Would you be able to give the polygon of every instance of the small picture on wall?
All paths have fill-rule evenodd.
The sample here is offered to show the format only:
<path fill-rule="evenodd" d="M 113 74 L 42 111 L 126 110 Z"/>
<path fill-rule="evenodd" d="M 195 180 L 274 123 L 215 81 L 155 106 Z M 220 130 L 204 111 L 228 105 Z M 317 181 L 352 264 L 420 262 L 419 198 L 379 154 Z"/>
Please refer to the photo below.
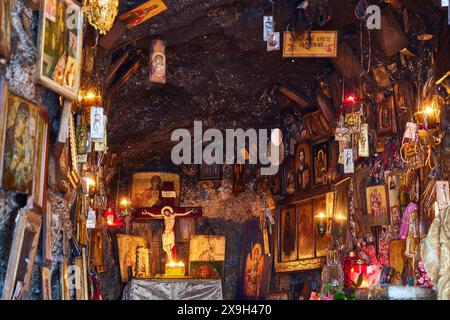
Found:
<path fill-rule="evenodd" d="M 297 207 L 298 213 L 298 258 L 303 259 L 314 258 L 315 251 L 314 236 L 315 233 L 313 227 L 314 227 L 313 206 L 312 200 L 308 202 Z"/>
<path fill-rule="evenodd" d="M 295 207 L 290 207 L 283 210 L 281 216 L 281 261 L 292 261 L 297 259 L 297 243 L 296 220 L 296 216 Z"/>
<path fill-rule="evenodd" d="M 367 224 L 370 226 L 380 226 L 389 224 L 388 205 L 387 197 L 386 192 L 386 187 L 383 183 L 383 185 L 379 185 L 367 187 L 366 190 L 367 216 L 366 214 Z"/>
<path fill-rule="evenodd" d="M 0 159 L 1 176 L 1 184 L 2 188 L 9 189 L 24 193 L 31 193 L 33 189 L 33 183 L 36 147 L 36 138 L 38 118 L 38 107 L 33 103 L 13 94 L 9 94 L 6 106 L 3 112 L 5 117 L 3 121 L 2 136 L 4 141 L 3 150 L 3 159 Z"/>
<path fill-rule="evenodd" d="M 394 105 L 394 100 L 393 96 L 390 96 L 377 103 L 377 134 L 384 135 L 396 133 L 396 125 Z"/>
<path fill-rule="evenodd" d="M 309 145 L 308 143 L 302 143 L 296 145 L 295 150 L 295 161 L 296 191 L 299 192 L 308 190 L 310 186 L 311 178 L 311 155 Z"/>
<path fill-rule="evenodd" d="M 288 157 L 284 163 L 284 192 L 287 194 L 294 194 L 296 190 L 295 189 L 296 184 L 295 181 L 295 162 L 293 157 Z"/>
<path fill-rule="evenodd" d="M 312 146 L 313 168 L 313 186 L 323 185 L 326 181 L 326 175 L 328 171 L 328 142 L 322 142 Z"/>

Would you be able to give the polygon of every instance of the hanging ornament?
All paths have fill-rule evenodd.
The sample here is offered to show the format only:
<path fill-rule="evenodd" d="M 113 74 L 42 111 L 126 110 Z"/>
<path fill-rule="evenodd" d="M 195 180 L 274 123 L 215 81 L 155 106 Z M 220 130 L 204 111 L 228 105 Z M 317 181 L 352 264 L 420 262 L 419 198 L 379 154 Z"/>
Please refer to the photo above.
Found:
<path fill-rule="evenodd" d="M 86 15 L 90 24 L 96 29 L 98 30 L 100 34 L 105 34 L 112 28 L 113 24 L 118 12 L 118 0 L 83 0 L 83 11 Z"/>

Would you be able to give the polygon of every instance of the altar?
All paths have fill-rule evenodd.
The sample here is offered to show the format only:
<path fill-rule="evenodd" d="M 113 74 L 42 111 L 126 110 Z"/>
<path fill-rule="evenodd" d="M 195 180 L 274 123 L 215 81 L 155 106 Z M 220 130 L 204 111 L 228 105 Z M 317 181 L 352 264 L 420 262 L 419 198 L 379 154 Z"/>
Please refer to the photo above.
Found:
<path fill-rule="evenodd" d="M 144 279 L 132 279 L 126 286 L 123 292 L 122 300 L 223 300 L 222 287 L 221 279 Z"/>

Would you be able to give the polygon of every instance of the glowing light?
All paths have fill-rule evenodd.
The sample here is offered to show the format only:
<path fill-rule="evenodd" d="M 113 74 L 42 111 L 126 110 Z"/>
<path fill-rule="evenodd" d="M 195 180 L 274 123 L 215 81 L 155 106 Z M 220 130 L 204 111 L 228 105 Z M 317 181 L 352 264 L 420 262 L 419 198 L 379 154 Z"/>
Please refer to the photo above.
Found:
<path fill-rule="evenodd" d="M 319 212 L 321 213 L 317 214 L 315 218 L 321 220 L 325 219 L 327 217 L 324 212 Z"/>
<path fill-rule="evenodd" d="M 128 199 L 124 197 L 124 198 L 121 199 L 120 204 L 122 207 L 127 207 L 129 205 L 129 201 Z"/>
<path fill-rule="evenodd" d="M 167 265 L 167 266 L 172 267 L 184 267 L 185 265 L 182 261 L 178 262 L 172 261 L 173 262 L 169 262 Z"/>
<path fill-rule="evenodd" d="M 353 93 L 350 93 L 346 95 L 343 100 L 343 104 L 351 105 L 360 102 L 362 102 L 362 98 L 361 98 L 357 96 Z"/>
<path fill-rule="evenodd" d="M 425 113 L 430 114 L 432 114 L 434 111 L 432 107 L 430 106 L 429 106 L 425 108 Z"/>

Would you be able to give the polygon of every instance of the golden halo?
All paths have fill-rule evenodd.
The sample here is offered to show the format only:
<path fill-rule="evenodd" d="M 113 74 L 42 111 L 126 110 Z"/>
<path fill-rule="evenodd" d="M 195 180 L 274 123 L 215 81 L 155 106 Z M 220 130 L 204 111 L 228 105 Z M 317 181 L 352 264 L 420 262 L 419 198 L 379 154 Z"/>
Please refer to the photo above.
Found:
<path fill-rule="evenodd" d="M 166 209 L 170 211 L 170 213 L 174 214 L 173 213 L 173 211 L 172 207 L 168 206 L 166 206 L 161 209 L 161 214 L 164 214 L 164 212 Z"/>

